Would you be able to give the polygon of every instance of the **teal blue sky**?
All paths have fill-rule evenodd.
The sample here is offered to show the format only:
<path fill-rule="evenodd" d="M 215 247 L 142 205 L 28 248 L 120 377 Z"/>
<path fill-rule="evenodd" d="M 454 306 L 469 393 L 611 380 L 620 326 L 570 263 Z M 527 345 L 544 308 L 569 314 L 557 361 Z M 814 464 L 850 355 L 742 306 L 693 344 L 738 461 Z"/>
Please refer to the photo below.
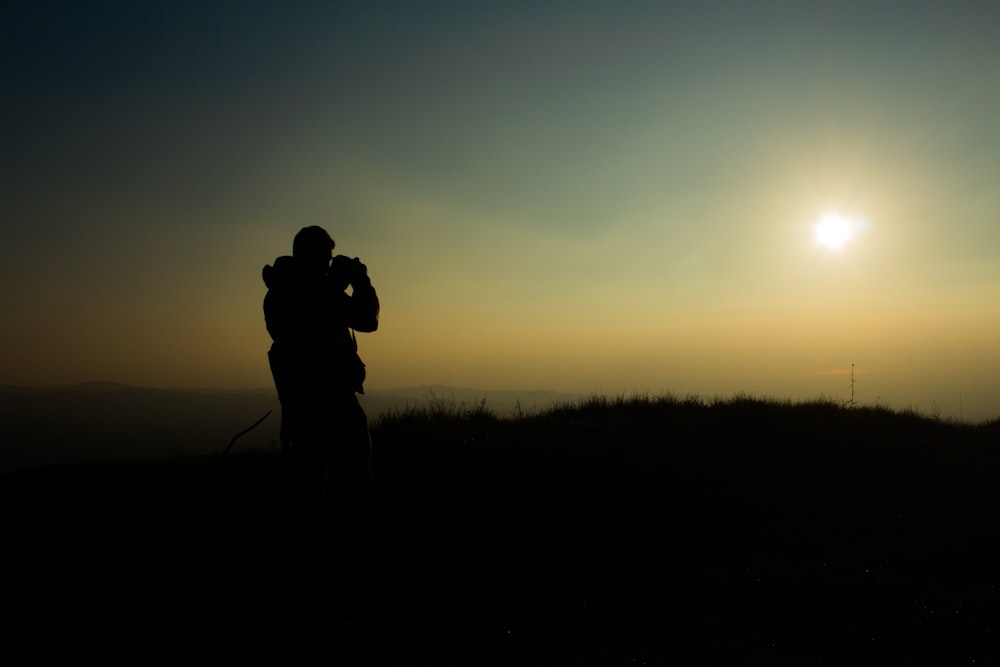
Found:
<path fill-rule="evenodd" d="M 476 387 L 724 395 L 744 391 L 791 398 L 850 398 L 849 371 L 854 363 L 857 399 L 976 420 L 1000 415 L 1000 190 L 996 187 L 1000 166 L 1000 5 L 982 2 L 5 2 L 0 8 L 0 70 L 6 95 L 0 110 L 0 188 L 2 312 L 0 383 L 57 384 L 97 379 L 170 387 L 267 387 L 260 267 L 290 250 L 292 236 L 303 225 L 322 224 L 341 251 L 366 261 L 383 302 L 383 327 L 360 341 L 374 387 L 442 383 Z M 816 244 L 815 227 L 830 212 L 846 219 L 852 238 L 840 249 Z"/>

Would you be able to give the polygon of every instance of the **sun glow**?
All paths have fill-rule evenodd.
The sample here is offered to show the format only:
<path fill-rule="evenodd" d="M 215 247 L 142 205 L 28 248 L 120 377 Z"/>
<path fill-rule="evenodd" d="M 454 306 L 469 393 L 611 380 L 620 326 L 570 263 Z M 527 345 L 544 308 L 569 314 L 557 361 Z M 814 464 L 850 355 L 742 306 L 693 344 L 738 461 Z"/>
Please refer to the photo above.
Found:
<path fill-rule="evenodd" d="M 838 250 L 844 247 L 853 238 L 856 225 L 850 220 L 838 214 L 827 214 L 820 219 L 815 228 L 815 240 L 818 245 L 831 250 Z"/>

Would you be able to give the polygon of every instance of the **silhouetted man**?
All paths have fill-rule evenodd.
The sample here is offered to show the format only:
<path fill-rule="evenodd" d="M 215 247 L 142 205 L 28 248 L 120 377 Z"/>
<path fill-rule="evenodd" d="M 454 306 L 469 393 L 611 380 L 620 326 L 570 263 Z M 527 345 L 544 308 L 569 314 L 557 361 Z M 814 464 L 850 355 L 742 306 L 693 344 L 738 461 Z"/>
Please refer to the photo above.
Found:
<path fill-rule="evenodd" d="M 298 556 L 329 565 L 357 564 L 357 556 L 365 549 L 362 525 L 371 503 L 371 445 L 366 416 L 355 393 L 362 393 L 366 370 L 357 353 L 354 331 L 373 332 L 378 327 L 379 302 L 364 265 L 357 258 L 333 257 L 334 241 L 322 227 L 303 227 L 294 238 L 292 256 L 282 256 L 263 269 L 263 278 L 268 290 L 263 303 L 266 327 L 273 341 L 268 357 L 282 410 L 280 437 L 282 448 L 291 461 L 290 494 L 294 537 L 299 543 Z"/>

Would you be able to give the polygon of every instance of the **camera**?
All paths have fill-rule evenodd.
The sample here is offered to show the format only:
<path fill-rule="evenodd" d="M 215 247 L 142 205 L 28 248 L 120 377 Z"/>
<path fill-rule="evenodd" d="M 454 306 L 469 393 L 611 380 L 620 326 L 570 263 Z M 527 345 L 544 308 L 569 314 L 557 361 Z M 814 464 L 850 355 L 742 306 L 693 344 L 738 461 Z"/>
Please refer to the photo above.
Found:
<path fill-rule="evenodd" d="M 350 258 L 344 255 L 337 255 L 332 258 L 328 272 L 328 278 L 332 281 L 334 285 L 340 289 L 344 289 L 355 281 L 362 272 L 361 261 L 357 258 Z"/>

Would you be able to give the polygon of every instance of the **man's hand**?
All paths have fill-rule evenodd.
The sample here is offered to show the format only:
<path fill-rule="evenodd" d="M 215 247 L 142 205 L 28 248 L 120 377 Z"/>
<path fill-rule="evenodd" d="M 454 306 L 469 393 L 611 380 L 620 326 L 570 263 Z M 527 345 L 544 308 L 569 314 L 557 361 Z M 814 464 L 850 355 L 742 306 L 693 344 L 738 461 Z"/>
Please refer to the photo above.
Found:
<path fill-rule="evenodd" d="M 368 278 L 367 270 L 367 266 L 363 263 L 362 263 L 358 257 L 352 258 L 355 263 L 354 269 L 356 272 L 351 278 Z"/>

